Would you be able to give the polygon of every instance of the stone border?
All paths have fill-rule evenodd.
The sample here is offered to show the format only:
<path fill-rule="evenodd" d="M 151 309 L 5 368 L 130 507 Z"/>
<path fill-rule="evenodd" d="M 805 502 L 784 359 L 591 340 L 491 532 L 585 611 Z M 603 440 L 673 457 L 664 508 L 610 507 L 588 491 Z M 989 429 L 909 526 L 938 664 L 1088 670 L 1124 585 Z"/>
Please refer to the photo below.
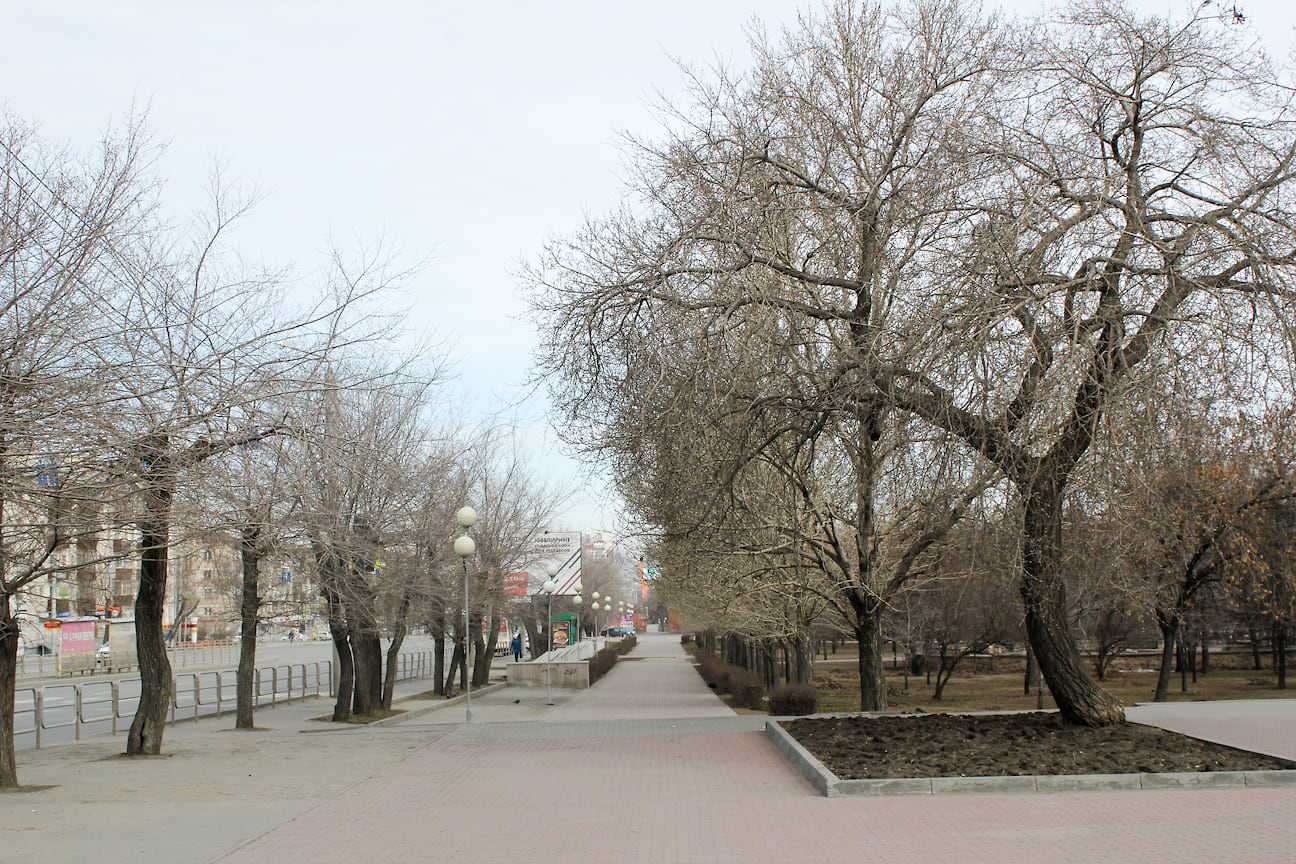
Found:
<path fill-rule="evenodd" d="M 366 725 L 377 727 L 394 725 L 436 711 L 465 703 L 465 694 L 461 694 L 449 699 L 439 700 L 434 699 L 424 700 L 427 704 L 405 709 L 402 713 Z M 473 696 L 484 695 L 508 686 L 508 682 L 498 682 L 472 689 Z M 406 705 L 411 702 L 417 700 L 417 696 L 408 696 L 394 703 L 394 707 L 398 705 Z"/>
<path fill-rule="evenodd" d="M 1008 794 L 1090 791 L 1124 791 L 1182 789 L 1265 788 L 1296 786 L 1296 770 L 1225 771 L 1217 772 L 1082 775 L 1054 775 L 877 779 L 840 779 L 807 750 L 776 721 L 766 721 L 765 734 L 779 751 L 826 797 L 985 793 Z"/>

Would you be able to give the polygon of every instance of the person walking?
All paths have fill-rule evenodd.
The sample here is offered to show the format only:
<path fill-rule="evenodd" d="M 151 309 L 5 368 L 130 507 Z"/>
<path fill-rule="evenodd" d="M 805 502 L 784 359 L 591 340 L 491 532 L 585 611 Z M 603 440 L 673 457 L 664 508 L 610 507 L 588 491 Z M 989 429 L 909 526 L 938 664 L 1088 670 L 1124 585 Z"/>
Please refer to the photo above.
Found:
<path fill-rule="evenodd" d="M 515 662 L 521 662 L 522 642 L 521 632 L 519 630 L 511 641 L 511 648 Z"/>

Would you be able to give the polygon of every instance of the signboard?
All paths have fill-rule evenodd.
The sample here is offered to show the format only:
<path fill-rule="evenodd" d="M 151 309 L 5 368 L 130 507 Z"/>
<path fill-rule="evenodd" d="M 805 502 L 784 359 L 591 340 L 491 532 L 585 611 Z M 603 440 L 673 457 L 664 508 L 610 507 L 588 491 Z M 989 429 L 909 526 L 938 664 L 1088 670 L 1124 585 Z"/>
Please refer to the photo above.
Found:
<path fill-rule="evenodd" d="M 529 573 L 525 571 L 506 573 L 503 578 L 503 592 L 505 596 L 516 596 L 523 597 L 527 595 L 527 590 L 529 578 Z"/>
<path fill-rule="evenodd" d="M 548 578 L 545 567 L 546 563 L 553 563 L 557 568 L 557 573 L 553 578 L 557 584 L 556 595 L 575 595 L 575 585 L 581 581 L 581 536 L 579 532 L 545 532 L 532 538 L 531 551 L 535 562 L 528 567 L 531 593 L 539 593 L 540 586 Z"/>
<path fill-rule="evenodd" d="M 64 621 L 60 629 L 60 650 L 63 655 L 92 654 L 96 651 L 95 626 L 95 620 Z"/>

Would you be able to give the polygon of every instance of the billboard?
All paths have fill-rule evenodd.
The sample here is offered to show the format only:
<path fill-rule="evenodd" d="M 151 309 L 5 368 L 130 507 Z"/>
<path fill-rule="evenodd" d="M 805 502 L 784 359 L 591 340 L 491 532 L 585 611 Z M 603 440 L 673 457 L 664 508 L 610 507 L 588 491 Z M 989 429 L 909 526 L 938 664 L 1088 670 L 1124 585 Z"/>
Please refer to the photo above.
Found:
<path fill-rule="evenodd" d="M 575 595 L 575 586 L 581 579 L 581 534 L 577 532 L 545 532 L 532 538 L 531 551 L 534 563 L 527 568 L 531 576 L 529 593 L 540 594 L 540 587 L 547 578 L 545 563 L 553 563 L 558 571 L 554 578 L 557 584 L 556 595 Z"/>
<path fill-rule="evenodd" d="M 80 619 L 80 620 L 64 622 L 60 630 L 60 653 L 65 655 L 86 654 L 92 655 L 98 647 L 95 638 L 95 621 L 91 619 Z"/>
<path fill-rule="evenodd" d="M 529 573 L 524 571 L 519 572 L 512 572 L 504 574 L 503 581 L 503 592 L 505 596 L 515 596 L 522 597 L 527 595 L 527 590 L 529 579 Z"/>

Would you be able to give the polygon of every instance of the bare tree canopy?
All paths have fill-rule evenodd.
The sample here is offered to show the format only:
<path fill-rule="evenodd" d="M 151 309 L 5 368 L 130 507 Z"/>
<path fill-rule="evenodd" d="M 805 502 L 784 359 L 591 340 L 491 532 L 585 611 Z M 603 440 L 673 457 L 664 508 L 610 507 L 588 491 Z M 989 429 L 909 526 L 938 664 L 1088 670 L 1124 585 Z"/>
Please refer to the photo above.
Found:
<path fill-rule="evenodd" d="M 841 2 L 803 20 L 777 43 L 755 35 L 756 68 L 743 75 L 696 74 L 689 104 L 667 110 L 669 133 L 664 143 L 632 142 L 633 195 L 623 211 L 551 246 L 531 272 L 534 305 L 556 332 L 539 358 L 584 445 L 598 453 L 632 453 L 645 463 L 661 462 L 662 436 L 674 424 L 700 435 L 724 428 L 723 413 L 694 413 L 694 395 L 722 393 L 728 410 L 762 417 L 851 418 L 846 437 L 865 451 L 910 418 L 947 434 L 971 460 L 964 481 L 987 465 L 1008 478 L 1019 500 L 1023 549 L 1020 583 L 1029 638 L 1054 697 L 1067 720 L 1091 724 L 1120 722 L 1124 711 L 1080 664 L 1060 569 L 1062 505 L 1071 474 L 1088 453 L 1105 413 L 1128 393 L 1133 371 L 1150 358 L 1200 350 L 1206 330 L 1236 355 L 1229 372 L 1258 391 L 1290 386 L 1293 214 L 1289 202 L 1296 149 L 1290 98 L 1267 59 L 1209 6 L 1186 20 L 1143 18 L 1119 3 L 1098 0 L 1074 6 L 1051 23 L 1004 22 L 959 2 L 919 2 L 890 10 Z M 849 468 L 859 494 L 855 509 L 869 573 L 880 462 L 866 451 Z M 737 439 L 741 460 L 788 440 L 771 422 L 760 435 Z M 735 343 L 746 347 L 743 375 L 727 375 Z"/>

